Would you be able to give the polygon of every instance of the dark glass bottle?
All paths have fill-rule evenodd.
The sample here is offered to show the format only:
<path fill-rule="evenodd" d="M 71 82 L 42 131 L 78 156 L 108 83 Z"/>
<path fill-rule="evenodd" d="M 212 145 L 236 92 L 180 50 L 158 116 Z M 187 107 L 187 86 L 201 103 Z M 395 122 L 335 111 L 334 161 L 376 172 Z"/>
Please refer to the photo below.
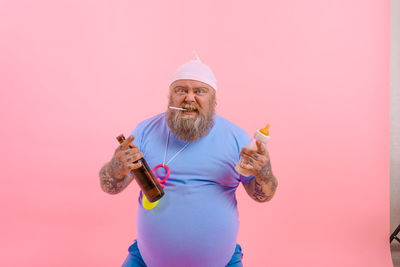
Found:
<path fill-rule="evenodd" d="M 140 168 L 132 170 L 131 172 L 135 178 L 144 195 L 145 195 L 149 202 L 154 202 L 160 199 L 164 195 L 164 191 L 153 174 L 150 168 L 143 157 L 134 163 L 142 162 L 142 165 Z M 124 135 L 121 135 L 117 137 L 118 142 L 122 144 L 125 140 Z"/>

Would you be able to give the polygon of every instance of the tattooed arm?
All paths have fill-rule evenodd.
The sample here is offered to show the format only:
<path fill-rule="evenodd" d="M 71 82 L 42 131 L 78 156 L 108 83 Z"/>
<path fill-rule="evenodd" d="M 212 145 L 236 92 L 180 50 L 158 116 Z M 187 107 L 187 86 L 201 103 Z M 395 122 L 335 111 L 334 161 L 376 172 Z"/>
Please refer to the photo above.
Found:
<path fill-rule="evenodd" d="M 128 186 L 134 177 L 129 174 L 131 170 L 141 167 L 141 163 L 134 163 L 143 156 L 142 154 L 135 145 L 131 144 L 134 139 L 133 135 L 127 138 L 115 151 L 114 155 L 111 161 L 105 164 L 101 169 L 99 174 L 100 178 L 100 184 L 103 191 L 110 194 L 118 194 Z"/>
<path fill-rule="evenodd" d="M 254 176 L 254 178 L 248 184 L 244 184 L 245 189 L 249 196 L 258 202 L 265 202 L 271 200 L 276 190 L 278 183 L 276 177 L 273 175 L 270 162 L 269 153 L 261 142 L 257 141 L 257 151 L 251 149 L 245 148 L 242 149 L 241 156 L 245 159 L 245 163 L 242 164 L 241 167 L 250 170 Z"/>
<path fill-rule="evenodd" d="M 260 174 L 259 176 L 255 176 L 248 184 L 244 184 L 245 189 L 249 196 L 253 198 L 255 201 L 260 202 L 265 202 L 271 200 L 273 196 L 274 195 L 278 184 L 277 180 L 273 174 L 269 176 L 265 174 L 265 175 Z M 268 171 L 269 170 L 264 171 L 267 173 Z"/>
<path fill-rule="evenodd" d="M 129 175 L 130 174 L 125 175 L 121 178 L 117 178 L 112 175 L 111 164 L 111 162 L 109 162 L 104 165 L 101 169 L 99 174 L 100 178 L 100 184 L 103 191 L 110 194 L 117 194 L 124 190 L 130 183 L 133 179 L 133 176 Z"/>

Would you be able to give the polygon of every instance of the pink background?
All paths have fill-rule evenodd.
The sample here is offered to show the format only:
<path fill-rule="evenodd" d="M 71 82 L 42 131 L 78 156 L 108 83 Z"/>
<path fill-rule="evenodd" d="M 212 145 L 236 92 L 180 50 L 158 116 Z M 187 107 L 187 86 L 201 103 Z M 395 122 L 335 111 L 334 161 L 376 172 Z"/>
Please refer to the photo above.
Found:
<path fill-rule="evenodd" d="M 241 186 L 237 193 L 241 224 L 239 241 L 245 251 L 244 263 L 247 267 L 270 266 L 391 266 L 389 244 L 389 1 L 363 0 L 247 1 L 246 5 L 230 1 L 100 1 L 2 0 L 0 4 L 0 38 L 1 182 L 1 266 L 119 266 L 125 258 L 128 247 L 136 236 L 135 222 L 138 188 L 134 183 L 122 193 L 114 196 L 103 193 L 99 186 L 98 172 L 103 163 L 109 160 L 117 143 L 114 137 L 121 133 L 128 135 L 139 121 L 166 110 L 168 79 L 177 66 L 192 58 L 192 50 L 196 50 L 203 61 L 212 67 L 219 81 L 217 112 L 242 127 L 250 134 L 267 122 L 271 124 L 271 140 L 268 146 L 274 171 L 279 180 L 278 192 L 272 202 L 260 204 L 250 199 Z"/>

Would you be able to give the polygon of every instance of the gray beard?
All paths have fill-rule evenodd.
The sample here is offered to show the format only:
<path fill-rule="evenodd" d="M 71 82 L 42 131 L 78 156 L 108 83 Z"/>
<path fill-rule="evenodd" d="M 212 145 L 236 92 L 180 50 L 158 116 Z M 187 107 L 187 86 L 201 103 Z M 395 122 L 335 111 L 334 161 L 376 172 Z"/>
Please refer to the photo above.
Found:
<path fill-rule="evenodd" d="M 184 118 L 183 112 L 176 110 L 168 109 L 166 115 L 167 123 L 170 129 L 175 136 L 179 139 L 183 141 L 192 142 L 197 140 L 208 134 L 214 123 L 215 108 L 215 104 L 211 104 L 208 114 L 204 114 L 204 113 L 201 109 L 195 118 Z M 171 106 L 171 102 L 170 100 L 169 106 Z"/>

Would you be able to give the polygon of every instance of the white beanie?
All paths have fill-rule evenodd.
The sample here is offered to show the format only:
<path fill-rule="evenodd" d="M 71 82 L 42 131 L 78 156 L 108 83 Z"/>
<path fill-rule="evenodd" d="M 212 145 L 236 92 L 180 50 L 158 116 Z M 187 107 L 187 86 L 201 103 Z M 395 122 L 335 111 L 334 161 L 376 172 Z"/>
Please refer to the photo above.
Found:
<path fill-rule="evenodd" d="M 202 63 L 195 51 L 195 59 L 188 62 L 182 65 L 176 70 L 171 79 L 170 84 L 171 84 L 175 81 L 184 79 L 193 80 L 199 81 L 207 84 L 216 90 L 217 90 L 217 81 L 210 67 Z"/>

